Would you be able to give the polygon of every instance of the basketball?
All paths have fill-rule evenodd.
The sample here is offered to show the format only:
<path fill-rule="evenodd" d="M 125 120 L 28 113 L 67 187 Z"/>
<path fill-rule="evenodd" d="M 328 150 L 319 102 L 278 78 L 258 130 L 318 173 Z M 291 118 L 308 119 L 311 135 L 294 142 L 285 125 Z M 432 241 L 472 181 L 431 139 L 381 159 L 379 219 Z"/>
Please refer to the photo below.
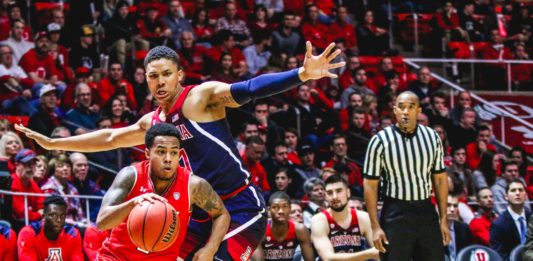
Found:
<path fill-rule="evenodd" d="M 127 223 L 128 233 L 132 242 L 142 250 L 150 252 L 157 252 L 165 250 L 173 244 L 179 233 L 180 226 L 178 214 L 180 214 L 169 204 L 155 199 L 153 204 L 146 201 L 141 204 L 134 207 L 131 212 Z"/>

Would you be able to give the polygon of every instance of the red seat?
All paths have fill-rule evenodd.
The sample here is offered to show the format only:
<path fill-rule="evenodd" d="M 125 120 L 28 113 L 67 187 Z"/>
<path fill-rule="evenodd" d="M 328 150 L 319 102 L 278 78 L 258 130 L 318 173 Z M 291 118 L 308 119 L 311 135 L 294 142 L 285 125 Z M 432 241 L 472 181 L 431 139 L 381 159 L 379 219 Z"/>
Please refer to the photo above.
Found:
<path fill-rule="evenodd" d="M 463 59 L 467 59 L 472 58 L 472 52 L 471 52 L 469 44 L 465 42 L 449 42 L 448 45 L 448 49 L 451 53 L 453 56 L 453 58 Z"/>
<path fill-rule="evenodd" d="M 0 119 L 6 119 L 13 124 L 21 124 L 25 126 L 29 125 L 28 124 L 29 118 L 29 116 L 22 116 L 4 115 L 0 115 Z"/>
<path fill-rule="evenodd" d="M 152 7 L 158 10 L 159 11 L 158 16 L 161 17 L 165 16 L 167 14 L 168 10 L 168 5 L 164 3 L 160 2 L 140 2 L 138 6 L 138 13 L 142 16 L 144 16 L 147 8 Z"/>
<path fill-rule="evenodd" d="M 533 73 L 533 64 L 513 64 L 512 66 L 511 64 L 511 69 L 512 79 L 516 80 L 522 83 L 525 83 L 531 81 L 531 77 Z"/>
<path fill-rule="evenodd" d="M 54 9 L 62 7 L 60 3 L 41 2 L 35 2 L 34 4 L 36 12 L 46 11 L 50 11 Z M 63 3 L 63 9 L 65 10 L 69 10 L 70 5 L 68 4 L 70 3 Z"/>

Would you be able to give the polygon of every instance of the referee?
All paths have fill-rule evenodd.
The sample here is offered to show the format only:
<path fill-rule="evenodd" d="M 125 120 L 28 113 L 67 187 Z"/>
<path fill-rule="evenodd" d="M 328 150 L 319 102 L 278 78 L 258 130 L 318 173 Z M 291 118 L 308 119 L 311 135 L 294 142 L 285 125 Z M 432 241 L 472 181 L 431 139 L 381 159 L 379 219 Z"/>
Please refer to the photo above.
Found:
<path fill-rule="evenodd" d="M 441 141 L 437 133 L 432 129 L 416 123 L 417 115 L 422 111 L 417 97 L 414 93 L 407 91 L 402 93 L 397 97 L 394 112 L 397 124 L 386 128 L 377 133 L 371 140 L 367 150 L 364 167 L 364 195 L 367 208 L 371 221 L 374 245 L 381 253 L 381 260 L 407 261 L 430 260 L 435 261 L 444 260 L 443 245 L 447 245 L 450 239 L 450 235 L 446 221 L 447 197 L 448 193 L 447 178 L 443 161 L 443 149 Z M 386 189 L 384 193 L 384 202 L 380 222 L 378 219 L 377 208 L 378 188 L 382 175 Z M 440 220 L 429 198 L 433 187 L 440 214 Z"/>

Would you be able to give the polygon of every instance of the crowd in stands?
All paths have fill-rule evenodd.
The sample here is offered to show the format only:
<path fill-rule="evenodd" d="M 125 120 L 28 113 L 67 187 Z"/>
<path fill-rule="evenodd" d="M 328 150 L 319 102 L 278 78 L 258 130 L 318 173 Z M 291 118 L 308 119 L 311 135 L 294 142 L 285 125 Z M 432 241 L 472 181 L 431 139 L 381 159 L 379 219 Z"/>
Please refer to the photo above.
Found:
<path fill-rule="evenodd" d="M 94 256 L 95 246 L 104 235 L 88 225 L 95 221 L 100 205 L 99 200 L 90 200 L 88 211 L 84 199 L 63 196 L 89 195 L 102 196 L 122 167 L 144 159 L 144 146 L 93 153 L 47 151 L 16 133 L 12 125 L 19 122 L 48 137 L 67 137 L 106 128 L 119 128 L 129 125 L 158 106 L 146 84 L 143 60 L 148 50 L 156 45 L 166 45 L 176 50 L 180 58 L 180 69 L 186 73 L 183 85 L 192 85 L 211 80 L 233 83 L 266 73 L 283 71 L 299 67 L 304 59 L 305 41 L 310 41 L 319 53 L 332 41 L 342 52 L 339 59 L 347 62 L 346 67 L 333 70 L 340 78 L 307 82 L 286 93 L 253 102 L 235 110 L 228 110 L 228 121 L 245 166 L 250 170 L 252 182 L 262 189 L 265 199 L 278 190 L 285 192 L 292 198 L 291 217 L 309 228 L 312 216 L 327 207 L 324 180 L 333 175 L 340 175 L 348 182 L 352 197 L 350 205 L 364 212 L 362 168 L 369 139 L 377 132 L 395 123 L 393 108 L 398 93 L 409 89 L 418 96 L 422 110 L 417 123 L 435 128 L 443 143 L 449 183 L 448 214 L 451 226 L 462 230 L 447 254 L 453 258 L 464 247 L 475 243 L 489 246 L 506 258 L 515 246 L 524 243 L 525 237 L 509 238 L 515 228 L 509 222 L 521 213 L 527 218 L 531 212 L 528 198 L 533 198 L 533 173 L 523 148 L 515 147 L 508 151 L 496 144 L 491 124 L 480 119 L 468 90 L 458 93 L 455 107 L 449 106 L 447 89 L 431 76 L 431 67 L 422 67 L 416 72 L 408 70 L 397 51 L 389 45 L 389 34 L 397 36 L 399 43 L 410 44 L 408 37 L 401 35 L 407 25 L 398 20 L 390 27 L 384 1 L 241 0 L 225 1 L 196 0 L 140 1 L 134 0 L 83 1 L 71 0 L 58 3 L 33 0 L 29 8 L 24 1 L 0 1 L 0 159 L 1 181 L 0 188 L 18 192 L 46 193 L 62 196 L 45 201 L 45 197 L 28 197 L 27 210 L 22 196 L 2 197 L 3 203 L 11 205 L 11 211 L 3 210 L 1 218 L 11 222 L 10 227 L 21 237 L 35 236 L 40 229 L 44 211 L 51 204 L 66 205 L 65 236 L 89 235 L 90 245 L 82 245 L 86 256 Z M 533 6 L 527 1 L 391 1 L 395 14 L 415 12 L 433 14 L 431 30 L 424 37 L 425 55 L 441 57 L 441 40 L 448 46 L 446 56 L 463 58 L 461 43 L 476 46 L 474 57 L 485 59 L 506 59 L 529 60 L 533 44 L 531 32 Z M 478 84 L 504 90 L 506 70 L 501 64 L 483 65 Z M 515 89 L 532 92 L 531 68 L 513 67 Z M 33 225 L 23 228 L 26 217 Z"/>

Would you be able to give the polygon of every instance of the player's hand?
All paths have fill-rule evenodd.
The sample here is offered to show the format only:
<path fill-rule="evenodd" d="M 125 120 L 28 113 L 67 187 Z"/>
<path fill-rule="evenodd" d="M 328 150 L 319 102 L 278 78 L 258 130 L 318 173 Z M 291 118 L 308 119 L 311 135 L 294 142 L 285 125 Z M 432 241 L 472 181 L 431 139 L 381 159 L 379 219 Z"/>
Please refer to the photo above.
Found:
<path fill-rule="evenodd" d="M 29 138 L 34 140 L 43 148 L 47 150 L 50 150 L 55 149 L 51 147 L 51 139 L 47 137 L 20 124 L 15 124 L 15 126 L 14 126 L 17 131 L 21 132 L 27 136 Z"/>
<path fill-rule="evenodd" d="M 443 245 L 445 246 L 449 245 L 451 239 L 450 232 L 448 227 L 447 222 L 441 222 L 440 224 L 440 228 L 443 240 Z"/>
<path fill-rule="evenodd" d="M 373 231 L 373 240 L 374 246 L 379 252 L 384 253 L 386 252 L 385 245 L 388 245 L 389 243 L 384 231 L 380 228 L 378 228 Z"/>
<path fill-rule="evenodd" d="M 300 79 L 303 81 L 318 79 L 325 77 L 338 78 L 338 75 L 329 72 L 329 70 L 345 66 L 346 62 L 333 63 L 329 63 L 334 59 L 342 52 L 339 48 L 333 52 L 332 51 L 335 45 L 336 44 L 332 43 L 325 49 L 323 53 L 315 57 L 312 52 L 312 46 L 309 40 L 306 43 L 306 52 L 304 62 L 302 67 L 299 72 Z"/>
<path fill-rule="evenodd" d="M 368 259 L 379 260 L 380 256 L 380 251 L 379 251 L 374 247 L 371 248 L 366 250 L 364 250 L 368 252 L 368 257 L 367 257 Z"/>
<path fill-rule="evenodd" d="M 145 201 L 147 201 L 152 204 L 157 200 L 162 202 L 166 202 L 168 201 L 164 198 L 156 194 L 152 193 L 147 193 L 138 196 L 132 199 L 134 204 L 136 205 L 140 205 Z"/>
<path fill-rule="evenodd" d="M 214 256 L 216 252 L 216 250 L 217 249 L 213 250 L 207 247 L 203 247 L 197 251 L 193 257 L 192 261 L 210 261 L 214 260 Z"/>

